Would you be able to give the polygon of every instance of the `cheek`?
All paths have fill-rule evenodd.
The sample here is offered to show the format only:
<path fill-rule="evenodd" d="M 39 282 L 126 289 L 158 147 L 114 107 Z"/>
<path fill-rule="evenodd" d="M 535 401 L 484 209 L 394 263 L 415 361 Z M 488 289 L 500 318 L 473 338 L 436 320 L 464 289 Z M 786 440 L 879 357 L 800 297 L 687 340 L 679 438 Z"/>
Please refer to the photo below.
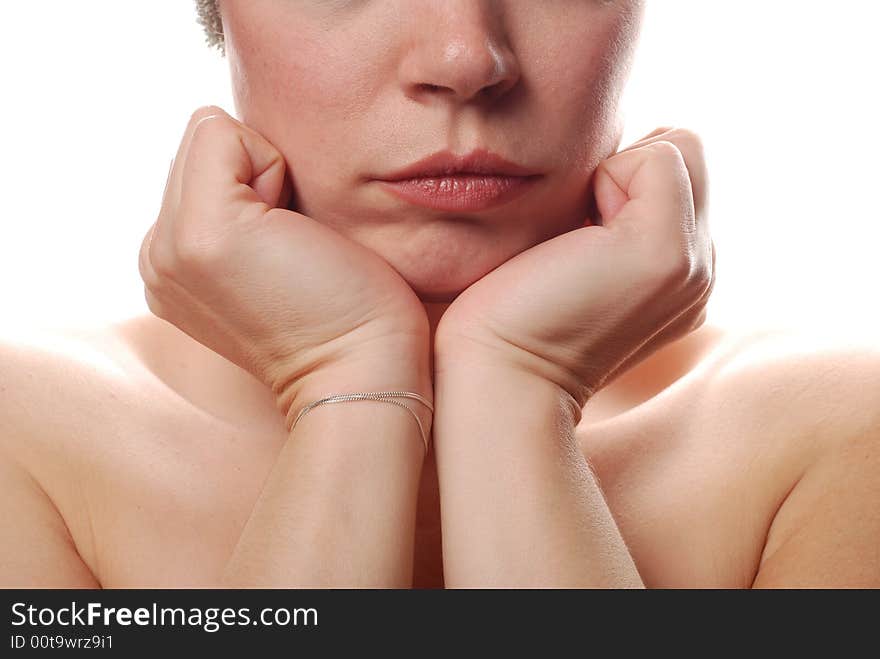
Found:
<path fill-rule="evenodd" d="M 285 156 L 295 181 L 302 212 L 326 216 L 328 210 L 338 205 L 340 181 L 348 175 L 348 156 L 363 139 L 362 117 L 366 116 L 371 95 L 370 84 L 375 76 L 345 54 L 342 48 L 307 34 L 299 34 L 294 45 L 283 35 L 262 33 L 251 40 L 251 48 L 238 47 L 234 52 L 227 50 L 233 74 L 233 91 L 239 118 L 274 144 Z"/>
<path fill-rule="evenodd" d="M 339 54 L 327 45 L 306 37 L 298 39 L 294 47 L 279 35 L 268 35 L 254 42 L 252 47 L 237 50 L 230 58 L 235 96 L 240 103 L 242 119 L 272 116 L 303 122 L 325 117 L 330 120 L 348 105 L 358 91 L 352 84 L 354 77 L 350 65 L 337 61 Z"/>
<path fill-rule="evenodd" d="M 620 21 L 609 21 L 580 31 L 571 31 L 545 41 L 553 46 L 533 61 L 537 68 L 529 76 L 535 81 L 534 92 L 543 117 L 550 122 L 545 126 L 545 134 L 554 135 L 561 145 L 559 151 L 566 158 L 561 164 L 581 173 L 592 171 L 600 161 L 615 151 L 620 138 L 619 102 L 626 81 L 629 62 L 632 55 L 633 39 L 626 24 Z"/>

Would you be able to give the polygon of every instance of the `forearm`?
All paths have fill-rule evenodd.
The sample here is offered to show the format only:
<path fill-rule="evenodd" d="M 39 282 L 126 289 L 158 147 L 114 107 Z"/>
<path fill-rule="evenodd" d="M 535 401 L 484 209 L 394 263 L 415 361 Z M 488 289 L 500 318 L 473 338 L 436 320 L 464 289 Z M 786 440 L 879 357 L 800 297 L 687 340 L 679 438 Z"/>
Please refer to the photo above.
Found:
<path fill-rule="evenodd" d="M 358 400 L 316 406 L 301 418 L 279 454 L 224 573 L 224 587 L 409 587 L 412 582 L 413 539 L 418 486 L 425 450 L 417 422 L 407 410 L 384 401 Z M 432 400 L 427 364 L 420 375 L 393 377 L 379 369 L 363 377 L 335 376 L 312 381 L 299 395 L 303 404 L 331 394 L 391 390 L 413 390 Z M 432 413 L 420 402 L 406 398 L 394 398 L 417 412 L 427 433 L 431 431 Z"/>
<path fill-rule="evenodd" d="M 592 473 L 573 436 L 577 421 L 567 394 L 559 386 L 520 369 L 474 355 L 458 355 L 451 365 L 436 354 L 434 437 L 441 496 L 445 584 L 452 587 L 642 587 L 641 579 Z"/>

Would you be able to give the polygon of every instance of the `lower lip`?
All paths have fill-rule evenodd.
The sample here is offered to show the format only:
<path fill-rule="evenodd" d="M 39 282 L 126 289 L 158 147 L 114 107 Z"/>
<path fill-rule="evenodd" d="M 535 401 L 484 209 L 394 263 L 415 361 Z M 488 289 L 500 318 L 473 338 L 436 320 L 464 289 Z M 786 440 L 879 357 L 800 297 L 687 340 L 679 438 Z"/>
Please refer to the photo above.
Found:
<path fill-rule="evenodd" d="M 499 206 L 523 194 L 538 177 L 497 176 L 466 174 L 461 175 L 427 178 L 410 179 L 398 181 L 378 181 L 392 194 L 412 204 L 443 211 L 479 211 Z"/>

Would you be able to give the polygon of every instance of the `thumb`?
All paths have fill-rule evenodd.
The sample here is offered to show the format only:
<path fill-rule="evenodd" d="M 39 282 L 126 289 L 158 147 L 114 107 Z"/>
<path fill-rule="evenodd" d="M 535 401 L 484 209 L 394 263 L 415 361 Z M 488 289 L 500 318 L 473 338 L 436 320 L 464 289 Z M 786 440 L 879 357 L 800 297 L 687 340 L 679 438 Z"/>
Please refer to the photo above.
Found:
<path fill-rule="evenodd" d="M 244 129 L 252 133 L 251 139 L 243 141 L 250 157 L 253 177 L 249 185 L 255 192 L 258 198 L 273 208 L 286 208 L 292 193 L 292 186 L 286 174 L 287 166 L 282 154 L 262 136 L 246 128 Z"/>

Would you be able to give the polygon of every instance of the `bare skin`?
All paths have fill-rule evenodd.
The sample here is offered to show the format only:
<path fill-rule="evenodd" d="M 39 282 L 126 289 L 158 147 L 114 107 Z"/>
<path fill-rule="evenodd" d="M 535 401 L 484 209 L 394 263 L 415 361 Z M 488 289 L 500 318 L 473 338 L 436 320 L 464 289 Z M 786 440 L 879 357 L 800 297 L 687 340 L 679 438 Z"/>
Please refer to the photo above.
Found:
<path fill-rule="evenodd" d="M 815 348 L 815 340 L 798 343 L 789 331 L 729 332 L 708 324 L 660 350 L 604 388 L 585 405 L 577 436 L 646 587 L 880 586 L 877 470 L 880 466 L 877 401 L 878 357 L 863 346 Z M 287 436 L 270 391 L 249 374 L 148 313 L 96 330 L 75 332 L 4 343 L 2 506 L 8 529 L 0 543 L 3 586 L 113 587 L 212 587 L 235 544 L 267 474 Z M 425 464 L 420 486 L 413 586 L 443 586 L 437 482 L 432 452 Z"/>
<path fill-rule="evenodd" d="M 880 574 L 878 496 L 880 359 L 874 346 L 839 346 L 783 333 L 727 333 L 700 323 L 715 271 L 706 222 L 705 164 L 695 135 L 666 127 L 615 156 L 623 127 L 616 108 L 636 39 L 642 2 L 527 3 L 514 1 L 322 4 L 224 0 L 221 7 L 239 123 L 211 109 L 194 114 L 169 173 L 161 211 L 139 254 L 150 314 L 89 331 L 3 338 L 0 348 L 0 514 L 8 523 L 0 541 L 0 583 L 31 586 L 206 586 L 251 584 L 509 585 L 733 586 L 876 585 Z M 416 208 L 383 195 L 375 179 L 440 148 L 464 151 L 486 146 L 539 170 L 542 182 L 519 202 L 461 219 Z M 289 438 L 283 413 L 332 386 L 432 389 L 426 355 L 434 347 L 437 402 L 434 448 L 424 464 L 413 421 L 386 410 L 356 412 L 351 404 L 311 418 Z M 562 391 L 580 414 L 576 429 L 554 417 Z M 591 180 L 603 226 L 583 227 Z M 429 303 L 431 339 L 419 302 Z"/>

